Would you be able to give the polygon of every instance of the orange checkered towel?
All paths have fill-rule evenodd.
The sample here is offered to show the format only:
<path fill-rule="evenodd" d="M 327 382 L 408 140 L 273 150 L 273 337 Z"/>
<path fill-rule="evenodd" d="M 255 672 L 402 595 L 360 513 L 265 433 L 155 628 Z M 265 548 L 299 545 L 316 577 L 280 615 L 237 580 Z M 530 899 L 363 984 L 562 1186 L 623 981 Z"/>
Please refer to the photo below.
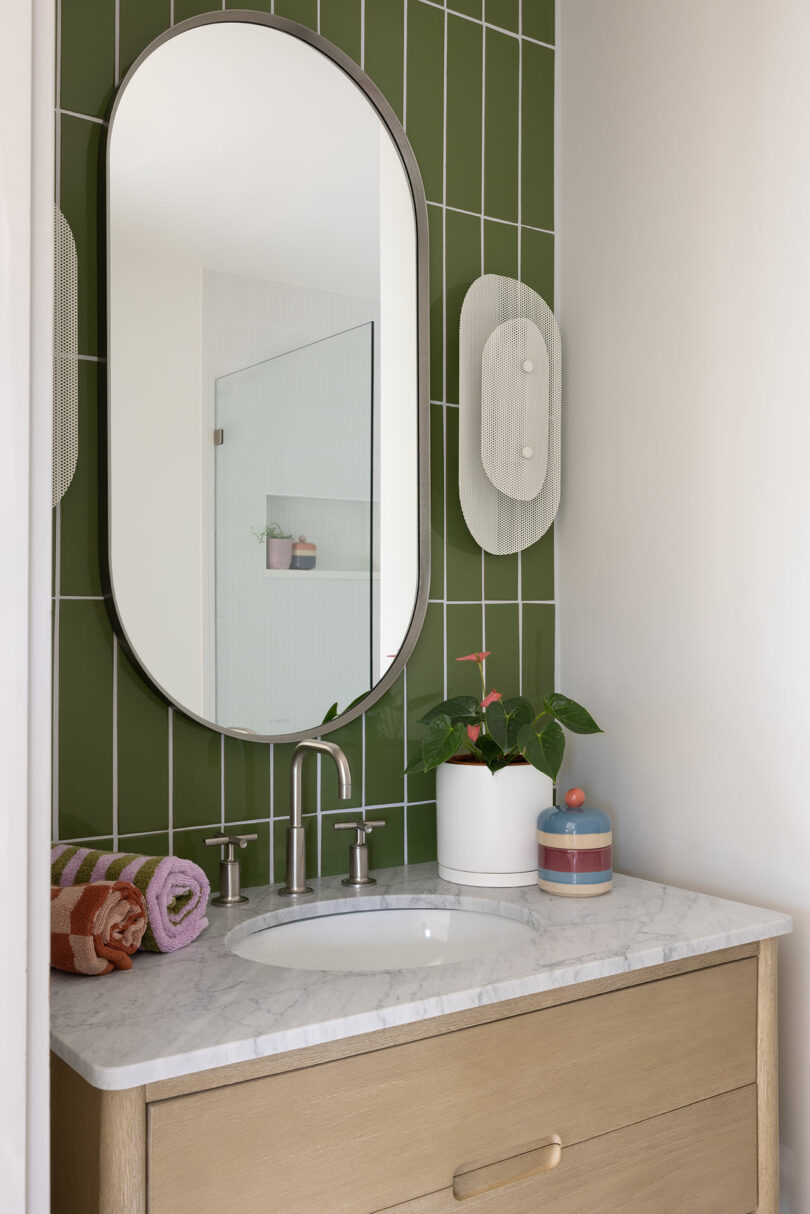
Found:
<path fill-rule="evenodd" d="M 51 966 L 67 972 L 91 975 L 110 973 L 114 968 L 130 969 L 132 965 L 131 954 L 138 949 L 147 926 L 147 909 L 143 894 L 129 881 L 99 881 L 66 887 L 51 886 Z"/>

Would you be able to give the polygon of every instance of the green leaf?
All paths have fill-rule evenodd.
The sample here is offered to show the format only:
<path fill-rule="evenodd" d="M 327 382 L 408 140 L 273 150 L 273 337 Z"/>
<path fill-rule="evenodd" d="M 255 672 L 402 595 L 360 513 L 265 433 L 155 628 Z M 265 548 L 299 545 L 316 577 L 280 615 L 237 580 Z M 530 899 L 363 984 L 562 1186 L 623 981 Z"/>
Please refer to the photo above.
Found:
<path fill-rule="evenodd" d="M 414 756 L 408 764 L 403 774 L 410 774 L 418 772 L 425 772 L 426 770 L 424 758 L 421 750 Z"/>
<path fill-rule="evenodd" d="M 338 702 L 334 702 L 328 710 L 321 723 L 324 724 L 334 719 L 338 714 Z"/>
<path fill-rule="evenodd" d="M 562 694 L 556 692 L 545 699 L 544 706 L 560 723 L 573 732 L 580 734 L 588 734 L 603 732 L 586 709 L 576 702 Z"/>
<path fill-rule="evenodd" d="M 425 738 L 422 744 L 422 753 L 424 760 L 424 770 L 429 771 L 451 758 L 457 751 L 464 737 L 466 726 L 462 723 L 452 724 L 448 715 L 442 715 L 433 719 L 429 724 Z"/>
<path fill-rule="evenodd" d="M 562 761 L 566 741 L 558 723 L 552 720 L 547 723 L 538 734 L 531 725 L 522 725 L 518 735 L 518 745 L 522 754 L 535 767 L 555 781 Z"/>
<path fill-rule="evenodd" d="M 502 752 L 508 749 L 507 735 L 508 731 L 508 718 L 500 701 L 495 701 L 485 709 L 486 728 L 490 737 Z"/>
<path fill-rule="evenodd" d="M 474 723 L 481 719 L 478 714 L 478 701 L 473 696 L 460 696 L 445 701 L 433 708 L 420 719 L 420 723 L 428 724 L 438 716 L 446 716 L 453 722 Z"/>
<path fill-rule="evenodd" d="M 533 719 L 535 714 L 533 706 L 529 700 L 522 696 L 516 696 L 502 701 L 504 709 L 508 716 L 520 711 L 525 711 L 528 715 L 529 720 Z"/>

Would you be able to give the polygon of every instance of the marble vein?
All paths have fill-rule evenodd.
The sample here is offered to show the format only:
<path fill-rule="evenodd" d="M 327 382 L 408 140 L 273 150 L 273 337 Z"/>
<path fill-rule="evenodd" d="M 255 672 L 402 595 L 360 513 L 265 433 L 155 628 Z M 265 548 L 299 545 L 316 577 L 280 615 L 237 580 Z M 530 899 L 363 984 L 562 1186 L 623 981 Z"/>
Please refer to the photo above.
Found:
<path fill-rule="evenodd" d="M 292 907 L 270 887 L 250 891 L 250 904 L 228 910 L 209 907 L 210 927 L 192 946 L 169 956 L 138 953 L 132 971 L 119 971 L 96 980 L 54 972 L 52 978 L 52 1049 L 98 1089 L 116 1090 L 360 1034 L 778 936 L 792 930 L 788 915 L 617 874 L 611 894 L 584 900 L 556 898 L 537 889 L 475 889 L 450 885 L 437 877 L 435 863 L 378 872 L 378 886 L 362 891 L 345 890 L 337 877 L 315 881 L 315 899 Z M 537 929 L 528 943 L 510 952 L 434 967 L 358 974 L 284 969 L 242 959 L 225 948 L 226 934 L 248 934 L 259 922 L 274 923 L 309 915 L 315 903 L 340 908 L 457 905 L 459 899 L 471 909 L 485 909 L 524 921 Z"/>

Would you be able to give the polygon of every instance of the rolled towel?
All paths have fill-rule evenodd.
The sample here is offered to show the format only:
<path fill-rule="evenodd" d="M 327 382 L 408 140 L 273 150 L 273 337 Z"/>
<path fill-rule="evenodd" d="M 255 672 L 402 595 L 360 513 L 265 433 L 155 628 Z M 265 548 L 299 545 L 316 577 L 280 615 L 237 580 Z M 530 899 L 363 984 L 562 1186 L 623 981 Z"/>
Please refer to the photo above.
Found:
<path fill-rule="evenodd" d="M 61 844 L 53 845 L 51 877 L 52 884 L 64 887 L 90 881 L 121 880 L 132 882 L 146 898 L 148 924 L 141 946 L 145 950 L 164 953 L 173 952 L 193 942 L 208 925 L 205 912 L 210 890 L 209 882 L 202 869 L 191 861 L 172 856 L 155 857 L 126 853 L 111 853 Z"/>
<path fill-rule="evenodd" d="M 67 888 L 51 887 L 51 966 L 67 972 L 88 975 L 106 974 L 115 969 L 130 969 L 132 965 L 131 954 L 138 949 L 147 926 L 147 910 L 144 895 L 129 881 L 103 881 L 77 885 Z"/>

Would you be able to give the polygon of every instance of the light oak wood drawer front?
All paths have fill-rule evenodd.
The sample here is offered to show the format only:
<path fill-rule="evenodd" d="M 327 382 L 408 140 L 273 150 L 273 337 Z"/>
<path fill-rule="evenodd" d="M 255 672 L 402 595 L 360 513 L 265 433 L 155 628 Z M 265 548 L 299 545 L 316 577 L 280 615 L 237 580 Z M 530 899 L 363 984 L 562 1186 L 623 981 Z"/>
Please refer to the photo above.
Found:
<path fill-rule="evenodd" d="M 488 1165 L 557 1134 L 567 1150 L 575 1144 L 755 1081 L 757 962 L 751 958 L 375 1052 L 197 1094 L 172 1098 L 149 1106 L 150 1214 L 221 1214 L 233 1194 L 233 1175 L 240 1176 L 240 1214 L 264 1214 L 274 1208 L 289 1214 L 368 1214 L 451 1186 L 457 1169 Z M 464 1210 L 483 1198 L 459 1203 Z"/>
<path fill-rule="evenodd" d="M 386 1209 L 378 1214 L 749 1214 L 757 1208 L 756 1090 L 753 1085 L 563 1149 L 559 1164 L 550 1170 L 459 1203 L 451 1188 Z"/>

